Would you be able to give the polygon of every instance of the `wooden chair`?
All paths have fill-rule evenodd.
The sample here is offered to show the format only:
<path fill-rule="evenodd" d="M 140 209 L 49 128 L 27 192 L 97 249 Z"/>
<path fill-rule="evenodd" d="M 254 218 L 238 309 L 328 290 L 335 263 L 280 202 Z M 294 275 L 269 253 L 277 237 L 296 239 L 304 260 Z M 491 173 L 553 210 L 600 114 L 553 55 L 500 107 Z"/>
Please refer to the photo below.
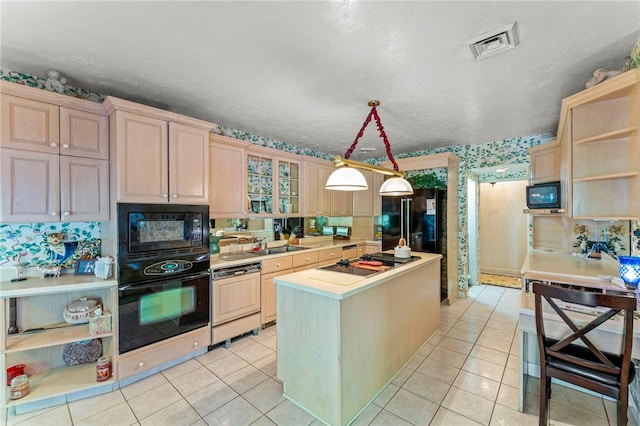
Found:
<path fill-rule="evenodd" d="M 631 356 L 633 337 L 633 312 L 636 307 L 636 297 L 627 293 L 607 294 L 575 290 L 534 282 L 536 328 L 540 354 L 541 375 L 540 380 L 540 402 L 539 425 L 547 425 L 549 400 L 551 393 L 551 378 L 555 378 L 616 399 L 618 425 L 627 425 L 628 386 L 634 379 L 635 369 L 631 363 Z M 604 352 L 597 348 L 586 334 L 603 324 L 622 311 L 622 342 L 619 352 Z M 569 328 L 569 335 L 559 340 L 548 337 L 545 333 L 542 305 L 543 297 Z M 553 299 L 587 307 L 601 307 L 610 309 L 584 325 L 577 325 Z M 580 339 L 585 346 L 571 343 Z M 617 348 L 606 348 L 613 351 Z"/>

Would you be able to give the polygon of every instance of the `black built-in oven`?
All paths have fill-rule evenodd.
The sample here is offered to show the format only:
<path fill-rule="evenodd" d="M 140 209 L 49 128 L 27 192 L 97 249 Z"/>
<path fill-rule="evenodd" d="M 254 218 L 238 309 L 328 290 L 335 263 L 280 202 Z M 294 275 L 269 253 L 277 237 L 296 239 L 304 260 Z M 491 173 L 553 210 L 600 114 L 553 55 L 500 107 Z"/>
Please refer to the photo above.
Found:
<path fill-rule="evenodd" d="M 118 252 L 119 308 L 119 353 L 124 353 L 209 325 L 210 321 L 210 290 L 208 238 L 208 205 L 138 204 L 120 204 L 118 206 L 118 234 L 119 248 Z"/>

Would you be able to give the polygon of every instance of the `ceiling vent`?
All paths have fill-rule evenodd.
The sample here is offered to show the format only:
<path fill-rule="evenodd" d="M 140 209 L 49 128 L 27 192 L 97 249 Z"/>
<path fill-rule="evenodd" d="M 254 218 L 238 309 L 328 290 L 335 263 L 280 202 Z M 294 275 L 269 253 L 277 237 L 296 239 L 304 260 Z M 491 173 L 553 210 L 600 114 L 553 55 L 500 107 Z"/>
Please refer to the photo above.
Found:
<path fill-rule="evenodd" d="M 475 60 L 485 58 L 505 51 L 513 48 L 519 44 L 519 40 L 516 21 L 491 31 L 486 32 L 468 41 L 467 42 L 472 55 Z"/>

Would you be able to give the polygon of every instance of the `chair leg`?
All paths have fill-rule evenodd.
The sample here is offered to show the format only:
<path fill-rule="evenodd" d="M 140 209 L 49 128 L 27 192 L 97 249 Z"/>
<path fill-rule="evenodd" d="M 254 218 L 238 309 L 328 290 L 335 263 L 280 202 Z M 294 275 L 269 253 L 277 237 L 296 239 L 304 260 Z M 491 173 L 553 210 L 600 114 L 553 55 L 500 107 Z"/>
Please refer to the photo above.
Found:
<path fill-rule="evenodd" d="M 541 369 L 539 400 L 540 398 L 539 409 L 539 426 L 547 426 L 548 410 L 550 392 L 550 377 L 547 377 L 544 371 L 544 368 Z"/>
<path fill-rule="evenodd" d="M 628 421 L 627 417 L 628 405 L 628 389 L 620 389 L 620 393 L 619 398 L 617 402 L 617 426 L 626 426 Z"/>

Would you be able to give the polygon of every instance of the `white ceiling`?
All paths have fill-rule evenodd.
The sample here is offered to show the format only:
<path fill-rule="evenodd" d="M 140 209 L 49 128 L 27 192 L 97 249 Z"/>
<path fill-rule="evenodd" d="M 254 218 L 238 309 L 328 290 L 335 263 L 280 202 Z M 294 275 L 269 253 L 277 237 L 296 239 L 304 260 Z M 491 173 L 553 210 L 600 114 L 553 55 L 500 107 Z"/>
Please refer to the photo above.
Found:
<path fill-rule="evenodd" d="M 597 68 L 620 69 L 640 35 L 640 1 L 470 2 L 399 1 L 201 2 L 177 1 L 135 2 L 1 1 L 0 6 L 1 26 L 0 67 L 43 77 L 53 68 L 68 80 L 67 84 L 181 113 L 235 129 L 332 154 L 345 154 L 369 112 L 368 100 L 380 99 L 378 111 L 395 154 L 457 144 L 471 144 L 556 132 L 561 99 L 581 90 Z M 465 40 L 515 21 L 519 28 L 520 44 L 515 49 L 481 60 L 473 61 Z M 385 156 L 384 147 L 371 123 L 358 147 L 376 147 L 374 152 L 351 156 L 357 159 Z"/>

